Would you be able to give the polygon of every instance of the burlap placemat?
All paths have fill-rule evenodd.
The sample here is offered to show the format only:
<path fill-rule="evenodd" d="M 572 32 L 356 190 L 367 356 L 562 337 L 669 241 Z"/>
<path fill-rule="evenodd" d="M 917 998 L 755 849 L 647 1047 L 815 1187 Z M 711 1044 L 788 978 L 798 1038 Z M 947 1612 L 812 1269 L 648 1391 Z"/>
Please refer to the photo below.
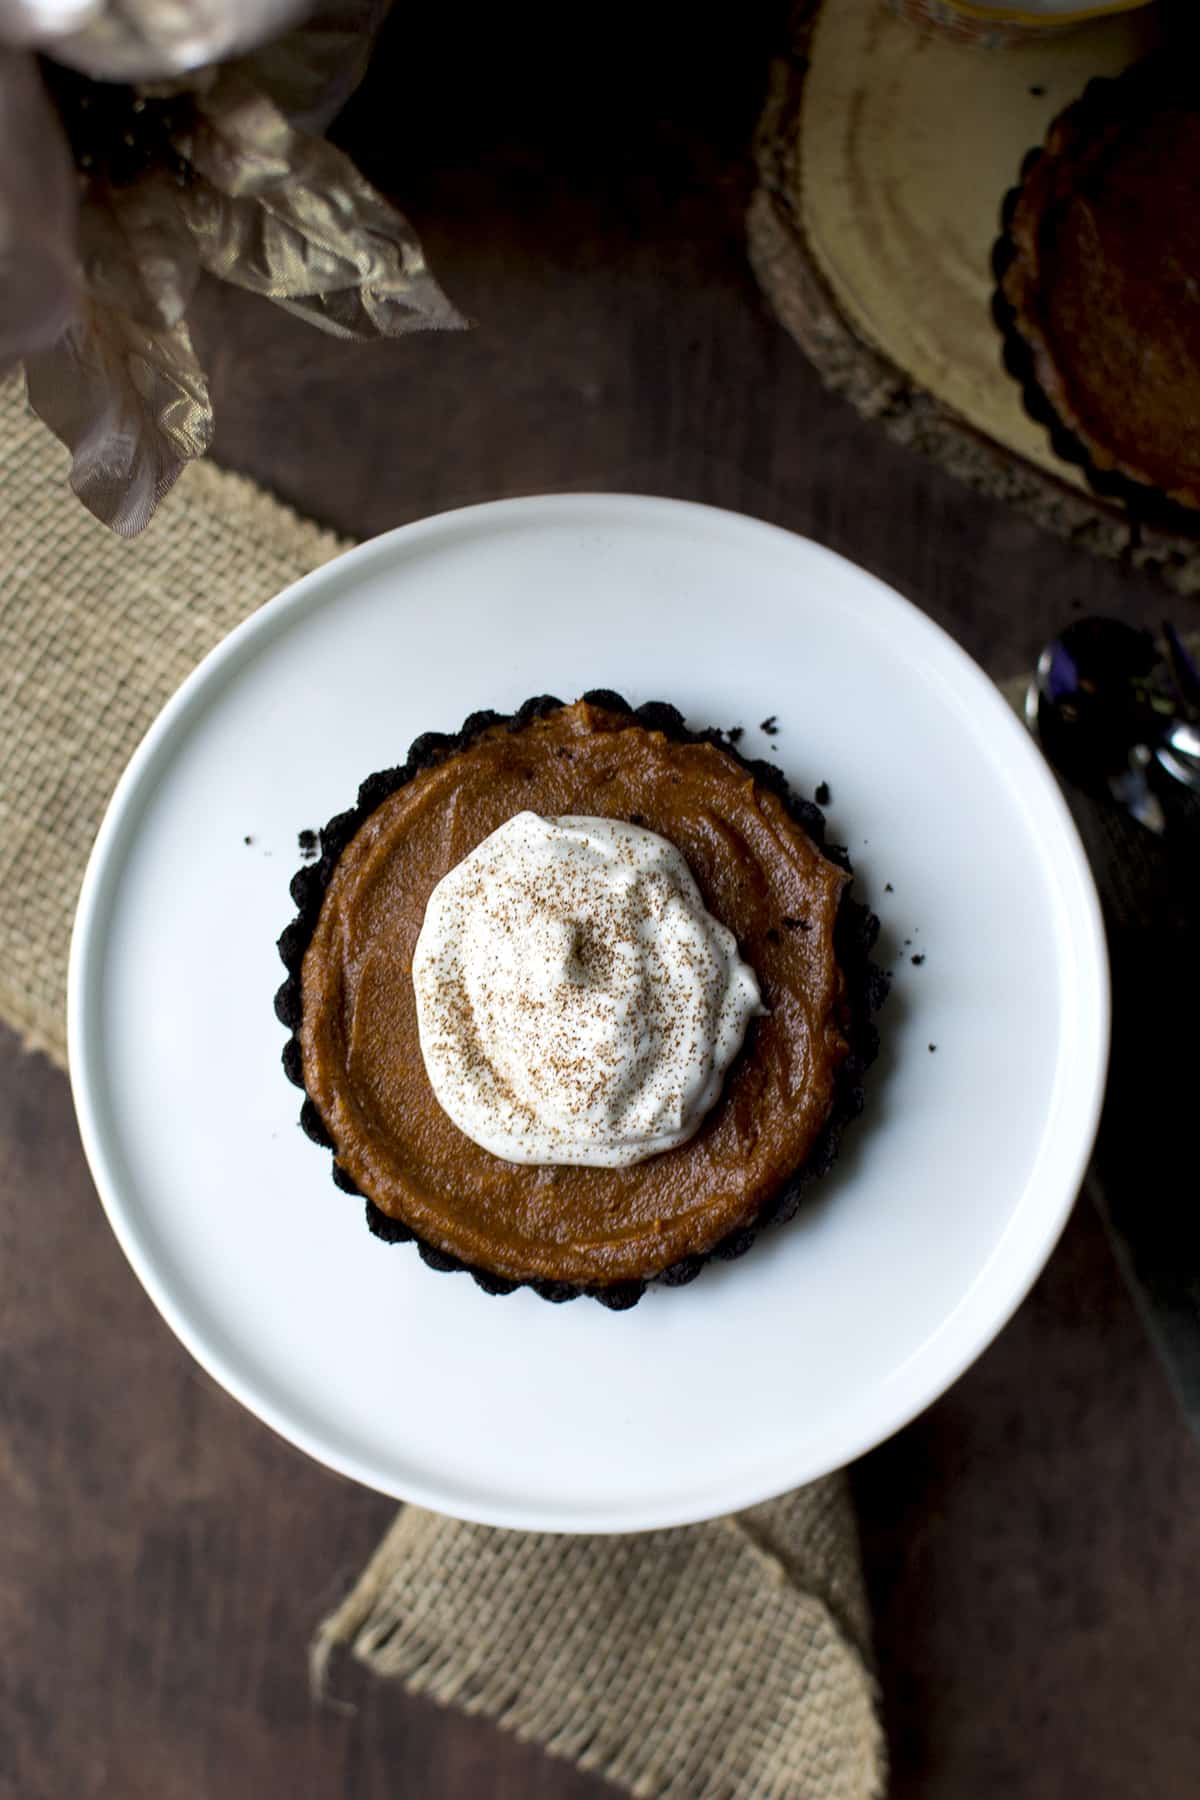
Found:
<path fill-rule="evenodd" d="M 115 781 L 161 706 L 205 653 L 264 600 L 344 547 L 337 538 L 300 518 L 244 480 L 199 462 L 163 504 L 162 521 L 139 540 L 120 540 L 86 513 L 65 485 L 68 457 L 26 406 L 19 377 L 0 380 L 0 896 L 0 1013 L 30 1044 L 66 1066 L 65 993 L 70 929 L 86 860 Z"/>
<path fill-rule="evenodd" d="M 869 1631 L 854 1523 L 844 1482 L 836 1476 L 734 1517 L 687 1529 L 614 1538 L 508 1533 L 449 1521 L 414 1507 L 404 1508 L 350 1596 L 322 1627 L 313 1652 L 318 1680 L 331 1647 L 346 1646 L 374 1672 L 401 1679 L 407 1688 L 482 1715 L 640 1796 L 684 1800 L 862 1800 L 884 1792 L 884 1753 L 867 1662 Z"/>
<path fill-rule="evenodd" d="M 844 1481 L 833 1477 L 739 1517 L 685 1530 L 622 1538 L 569 1538 L 491 1531 L 406 1507 L 347 1600 L 317 1632 L 313 1664 L 321 1681 L 331 1652 L 341 1645 L 378 1673 L 487 1718 L 639 1794 L 691 1800 L 870 1800 L 884 1789 L 884 1753 L 868 1659 L 868 1622 L 852 1511 Z M 188 470 L 143 538 L 120 541 L 96 523 L 66 489 L 66 456 L 26 409 L 19 380 L 0 383 L 0 1012 L 31 1046 L 65 1067 L 65 982 L 71 920 L 88 852 L 118 774 L 163 703 L 200 658 L 253 608 L 343 546 L 242 479 L 201 463 Z"/>

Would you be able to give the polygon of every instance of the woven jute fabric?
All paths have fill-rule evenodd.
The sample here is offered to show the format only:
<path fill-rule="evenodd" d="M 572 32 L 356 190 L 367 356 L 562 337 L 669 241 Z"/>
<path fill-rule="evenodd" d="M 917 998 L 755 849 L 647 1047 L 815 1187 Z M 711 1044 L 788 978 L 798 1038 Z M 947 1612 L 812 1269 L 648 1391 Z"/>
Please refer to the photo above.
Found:
<path fill-rule="evenodd" d="M 884 1753 L 866 1656 L 868 1628 L 853 1517 L 843 1481 L 835 1476 L 732 1518 L 684 1529 L 614 1538 L 502 1533 L 405 1508 L 346 1602 L 325 1622 L 315 1646 L 318 1677 L 332 1645 L 347 1645 L 367 1666 L 437 1700 L 483 1715 L 639 1796 L 685 1800 L 855 1800 L 883 1793 Z"/>
<path fill-rule="evenodd" d="M 406 1507 L 345 1602 L 316 1634 L 313 1663 L 322 1671 L 337 1647 L 411 1689 L 488 1717 L 638 1794 L 708 1800 L 794 1795 L 805 1800 L 868 1800 L 882 1791 L 884 1754 L 867 1654 L 868 1625 L 852 1511 L 844 1482 L 834 1477 L 729 1521 L 620 1539 L 497 1532 Z M 0 381 L 0 1013 L 30 1045 L 66 1065 L 65 982 L 72 917 L 89 849 L 118 776 L 157 711 L 199 659 L 257 605 L 344 546 L 243 479 L 202 463 L 188 470 L 142 538 L 120 541 L 92 520 L 66 488 L 66 456 L 27 408 L 19 380 Z"/>
<path fill-rule="evenodd" d="M 189 469 L 146 535 L 131 541 L 117 538 L 88 514 L 65 485 L 69 458 L 27 407 L 20 378 L 0 380 L 0 1013 L 30 1044 L 66 1064 L 65 995 L 70 929 L 88 853 L 117 778 L 161 706 L 205 653 L 260 603 L 344 547 L 336 537 L 299 518 L 246 480 L 201 463 Z"/>

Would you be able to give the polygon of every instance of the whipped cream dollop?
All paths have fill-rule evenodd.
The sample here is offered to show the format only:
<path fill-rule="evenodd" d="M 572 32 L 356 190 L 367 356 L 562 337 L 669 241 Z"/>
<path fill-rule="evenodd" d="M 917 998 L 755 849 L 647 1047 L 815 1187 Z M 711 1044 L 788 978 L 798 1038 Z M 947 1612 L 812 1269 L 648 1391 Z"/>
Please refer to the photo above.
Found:
<path fill-rule="evenodd" d="M 422 1054 L 435 1095 L 448 1116 L 470 1139 L 509 1162 L 613 1167 L 634 1163 L 687 1141 L 714 1103 L 752 1017 L 763 1010 L 755 974 L 739 956 L 735 936 L 708 912 L 683 855 L 661 835 L 622 821 L 521 812 L 506 822 L 441 879 L 430 896 L 414 955 L 413 974 Z"/>

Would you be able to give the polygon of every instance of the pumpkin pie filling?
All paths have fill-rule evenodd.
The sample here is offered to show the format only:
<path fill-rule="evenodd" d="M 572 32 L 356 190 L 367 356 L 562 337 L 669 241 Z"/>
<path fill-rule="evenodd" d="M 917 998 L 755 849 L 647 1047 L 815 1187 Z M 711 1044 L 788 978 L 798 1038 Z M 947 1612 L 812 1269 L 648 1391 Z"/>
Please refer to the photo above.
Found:
<path fill-rule="evenodd" d="M 849 874 L 819 851 L 785 802 L 719 741 L 689 741 L 587 700 L 510 723 L 485 724 L 465 745 L 417 770 L 372 808 L 331 862 L 300 968 L 300 1013 L 296 1028 L 302 1082 L 333 1146 L 342 1181 L 445 1255 L 505 1279 L 595 1287 L 644 1279 L 706 1253 L 754 1220 L 815 1150 L 832 1112 L 838 1074 L 849 1052 L 850 1011 L 834 933 Z M 618 820 L 658 835 L 681 854 L 709 914 L 734 936 L 737 954 L 753 973 L 762 1002 L 699 1127 L 675 1147 L 617 1166 L 506 1160 L 466 1135 L 439 1103 L 424 1060 L 413 961 L 434 888 L 520 814 L 561 821 Z"/>
<path fill-rule="evenodd" d="M 1200 161 L 1200 114 L 1188 65 L 1157 54 L 1113 80 L 1097 80 L 1057 118 L 1006 206 L 1006 232 L 997 248 L 998 315 L 1009 342 L 1009 365 L 1025 383 L 1027 407 L 1056 426 L 1059 451 L 1084 464 L 1094 484 L 1147 509 L 1158 498 L 1185 508 L 1200 508 L 1200 460 L 1195 423 L 1200 400 L 1200 211 L 1195 204 Z"/>

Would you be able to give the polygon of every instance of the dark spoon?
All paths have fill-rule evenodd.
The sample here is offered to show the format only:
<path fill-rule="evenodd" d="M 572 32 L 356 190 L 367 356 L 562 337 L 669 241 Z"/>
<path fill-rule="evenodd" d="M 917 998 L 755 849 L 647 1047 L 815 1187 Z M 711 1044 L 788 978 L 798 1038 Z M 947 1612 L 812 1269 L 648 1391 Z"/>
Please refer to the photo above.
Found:
<path fill-rule="evenodd" d="M 1146 828 L 1160 836 L 1165 829 L 1164 809 L 1148 778 L 1154 761 L 1172 778 L 1200 793 L 1200 676 L 1173 627 L 1165 626 L 1162 647 L 1150 633 L 1108 618 L 1085 618 L 1072 623 L 1043 649 L 1026 697 L 1026 718 L 1052 764 L 1065 777 L 1087 791 L 1107 793 Z"/>

